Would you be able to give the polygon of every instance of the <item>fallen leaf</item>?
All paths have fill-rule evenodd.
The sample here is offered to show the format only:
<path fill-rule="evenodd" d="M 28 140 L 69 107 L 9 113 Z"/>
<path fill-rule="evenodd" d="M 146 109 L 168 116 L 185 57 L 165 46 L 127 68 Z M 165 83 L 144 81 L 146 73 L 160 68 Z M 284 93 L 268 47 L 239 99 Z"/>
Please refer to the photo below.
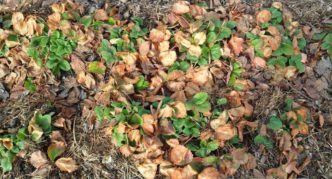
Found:
<path fill-rule="evenodd" d="M 151 41 L 156 43 L 161 42 L 165 40 L 165 33 L 157 29 L 152 29 L 150 32 L 149 38 Z"/>
<path fill-rule="evenodd" d="M 76 161 L 71 158 L 62 158 L 58 159 L 55 163 L 55 164 L 61 171 L 71 173 L 77 170 L 78 168 L 78 164 L 77 166 Z"/>
<path fill-rule="evenodd" d="M 141 164 L 137 166 L 138 171 L 140 172 L 145 179 L 154 179 L 156 175 L 157 168 L 157 164 L 153 163 L 143 163 L 145 164 Z"/>
<path fill-rule="evenodd" d="M 218 173 L 220 173 L 216 168 L 212 167 L 207 167 L 209 168 L 205 168 L 200 174 L 199 172 L 198 179 L 216 179 L 220 178 L 220 174 Z"/>
<path fill-rule="evenodd" d="M 47 158 L 45 154 L 39 150 L 34 152 L 31 155 L 30 160 L 30 164 L 33 166 L 38 169 L 43 167 L 44 166 L 48 164 L 48 162 Z"/>
<path fill-rule="evenodd" d="M 218 140 L 225 141 L 229 140 L 234 137 L 237 133 L 235 128 L 230 124 L 225 124 L 225 125 L 218 127 L 215 131 L 216 137 Z"/>
<path fill-rule="evenodd" d="M 102 9 L 99 9 L 95 11 L 94 19 L 99 21 L 103 21 L 108 20 L 108 16 L 106 11 Z"/>
<path fill-rule="evenodd" d="M 268 10 L 263 10 L 259 12 L 258 13 L 256 17 L 256 20 L 258 24 L 265 23 L 269 22 L 271 20 L 272 16 L 271 12 Z"/>
<path fill-rule="evenodd" d="M 188 13 L 190 11 L 189 4 L 187 1 L 179 1 L 177 2 L 173 5 L 172 10 L 173 13 L 181 15 L 182 14 Z"/>
<path fill-rule="evenodd" d="M 177 58 L 176 52 L 172 50 L 169 51 L 161 52 L 159 56 L 159 58 L 161 62 L 164 65 L 162 66 L 168 67 L 173 65 Z"/>
<path fill-rule="evenodd" d="M 244 40 L 241 38 L 234 36 L 233 35 L 229 42 L 229 45 L 232 49 L 235 54 L 238 55 L 243 51 L 243 44 Z"/>
<path fill-rule="evenodd" d="M 178 145 L 171 149 L 169 157 L 170 161 L 176 165 L 185 165 L 191 162 L 193 158 L 193 155 L 190 150 L 185 147 L 186 146 L 180 145 Z"/>

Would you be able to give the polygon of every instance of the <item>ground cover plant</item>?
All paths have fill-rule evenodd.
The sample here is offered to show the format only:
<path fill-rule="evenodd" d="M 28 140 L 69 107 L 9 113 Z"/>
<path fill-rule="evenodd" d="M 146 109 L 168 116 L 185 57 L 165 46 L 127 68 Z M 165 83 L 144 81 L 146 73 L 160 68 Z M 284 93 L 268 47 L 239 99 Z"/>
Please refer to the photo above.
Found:
<path fill-rule="evenodd" d="M 245 12 L 246 5 L 239 2 L 231 2 L 212 11 L 206 3 L 191 4 L 186 1 L 178 1 L 173 4 L 169 12 L 151 28 L 147 28 L 142 19 L 137 17 L 122 21 L 117 15 L 117 8 L 106 6 L 89 14 L 83 14 L 82 5 L 68 1 L 51 5 L 52 12 L 46 19 L 33 15 L 25 15 L 18 11 L 0 18 L 0 80 L 9 92 L 9 96 L 0 100 L 16 100 L 36 95 L 46 99 L 47 110 L 36 110 L 28 121 L 21 123 L 18 130 L 5 130 L 0 132 L 0 165 L 2 174 L 10 176 L 18 160 L 22 160 L 32 166 L 34 171 L 27 175 L 47 177 L 53 172 L 67 173 L 77 177 L 84 161 L 72 152 L 73 148 L 77 148 L 76 125 L 82 125 L 85 131 L 98 132 L 99 138 L 106 138 L 108 150 L 115 148 L 124 156 L 132 160 L 140 175 L 145 178 L 167 177 L 174 179 L 199 178 L 226 178 L 230 176 L 239 176 L 240 171 L 251 171 L 245 177 L 266 178 L 294 178 L 301 176 L 313 158 L 306 152 L 305 141 L 315 128 L 323 128 L 325 120 L 320 107 L 315 108 L 289 94 L 284 96 L 277 107 L 264 116 L 257 113 L 259 107 L 256 102 L 261 98 L 262 92 L 274 88 L 283 88 L 287 84 L 311 74 L 320 56 L 332 56 L 332 33 L 299 24 L 281 3 L 277 2 L 266 8 L 258 8 L 254 15 Z M 268 103 L 275 99 L 271 98 L 265 99 Z M 261 167 L 260 163 L 270 163 Z M 313 96 L 309 89 L 308 96 Z M 271 154 L 278 157 L 271 159 Z M 83 132 L 79 135 L 88 135 Z"/>

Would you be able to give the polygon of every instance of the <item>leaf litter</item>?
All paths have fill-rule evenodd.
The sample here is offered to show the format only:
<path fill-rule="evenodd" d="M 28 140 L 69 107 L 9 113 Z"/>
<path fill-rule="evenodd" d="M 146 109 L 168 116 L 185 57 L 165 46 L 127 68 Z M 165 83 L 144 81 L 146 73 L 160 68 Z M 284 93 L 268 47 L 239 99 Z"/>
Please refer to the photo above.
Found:
<path fill-rule="evenodd" d="M 299 176 L 311 161 L 311 155 L 304 157 L 303 138 L 309 135 L 316 117 L 319 121 L 319 125 L 324 126 L 324 117 L 315 115 L 314 107 L 288 97 L 273 115 L 266 111 L 264 115 L 269 119 L 264 121 L 257 118 L 255 99 L 260 98 L 258 91 L 278 87 L 284 88 L 283 83 L 304 78 L 313 71 L 312 61 L 306 51 L 309 42 L 307 29 L 301 27 L 283 7 L 281 3 L 273 3 L 271 7 L 259 10 L 255 15 L 245 14 L 246 5 L 238 2 L 232 2 L 218 11 L 209 11 L 204 4 L 191 4 L 185 1 L 179 1 L 174 3 L 165 19 L 158 22 L 157 26 L 151 29 L 146 28 L 142 19 L 133 17 L 131 21 L 122 21 L 115 12 L 116 8 L 106 6 L 90 15 L 82 16 L 82 5 L 70 2 L 51 5 L 53 13 L 44 21 L 33 15 L 25 17 L 21 12 L 15 12 L 6 20 L 1 22 L 0 78 L 9 93 L 9 100 L 15 100 L 30 95 L 39 94 L 48 99 L 55 110 L 43 113 L 36 111 L 27 126 L 23 125 L 17 133 L 4 134 L 1 138 L 2 149 L 1 167 L 4 172 L 12 170 L 12 163 L 27 150 L 23 143 L 30 141 L 37 145 L 45 140 L 49 140 L 45 149 L 33 151 L 30 156 L 30 163 L 36 169 L 31 176 L 46 176 L 53 166 L 57 167 L 60 171 L 70 173 L 77 171 L 80 164 L 73 156 L 69 157 L 64 154 L 70 151 L 68 137 L 73 129 L 73 118 L 78 115 L 84 131 L 101 131 L 101 135 L 110 141 L 109 150 L 115 145 L 124 156 L 131 158 L 143 178 L 154 178 L 160 175 L 171 178 L 223 178 L 236 175 L 239 170 L 254 170 L 253 175 L 258 176 L 292 178 Z M 257 171 L 257 152 L 264 158 L 268 157 L 270 150 L 277 150 L 279 162 L 274 166 Z M 321 48 L 319 53 L 331 55 L 329 40 L 332 33 L 321 32 Z M 223 92 L 214 100 L 215 87 Z M 317 94 L 304 87 L 310 98 Z M 251 144 L 257 146 L 257 151 L 250 153 Z M 265 73 L 271 73 L 270 78 L 266 77 Z M 318 91 L 328 88 L 323 85 Z M 249 136 L 252 143 L 247 146 Z M 273 103 L 270 110 L 275 110 Z"/>

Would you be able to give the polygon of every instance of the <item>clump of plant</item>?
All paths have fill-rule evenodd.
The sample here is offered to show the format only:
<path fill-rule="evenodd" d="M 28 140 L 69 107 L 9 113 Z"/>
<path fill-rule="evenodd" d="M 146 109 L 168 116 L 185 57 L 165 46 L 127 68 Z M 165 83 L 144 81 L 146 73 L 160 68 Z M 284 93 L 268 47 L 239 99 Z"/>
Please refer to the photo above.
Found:
<path fill-rule="evenodd" d="M 289 98 L 286 98 L 285 103 L 285 105 L 283 111 L 280 115 L 272 115 L 269 119 L 267 125 L 266 123 L 266 127 L 276 133 L 276 134 L 289 133 L 294 137 L 298 135 L 298 134 L 307 135 L 309 132 L 309 128 L 307 124 L 307 120 L 309 119 L 309 113 L 305 107 L 299 106 L 295 107 L 293 103 L 293 99 Z M 262 134 L 255 136 L 254 142 L 257 144 L 263 144 L 266 148 L 271 149 L 273 148 L 273 141 L 266 135 L 260 135 Z"/>
<path fill-rule="evenodd" d="M 54 74 L 59 75 L 61 71 L 70 71 L 71 67 L 68 61 L 68 57 L 73 51 L 77 45 L 74 41 L 67 38 L 62 32 L 58 31 L 53 31 L 51 35 L 49 36 L 44 35 L 40 36 L 33 37 L 27 50 L 28 55 L 32 57 L 36 61 L 38 65 L 43 66 L 41 65 L 46 64 L 46 67 L 50 69 Z"/>
<path fill-rule="evenodd" d="M 17 134 L 4 134 L 0 135 L 0 166 L 3 172 L 7 172 L 12 170 L 13 167 L 12 164 L 15 157 L 20 151 L 24 149 L 26 136 L 27 136 L 25 127 L 18 130 Z"/>

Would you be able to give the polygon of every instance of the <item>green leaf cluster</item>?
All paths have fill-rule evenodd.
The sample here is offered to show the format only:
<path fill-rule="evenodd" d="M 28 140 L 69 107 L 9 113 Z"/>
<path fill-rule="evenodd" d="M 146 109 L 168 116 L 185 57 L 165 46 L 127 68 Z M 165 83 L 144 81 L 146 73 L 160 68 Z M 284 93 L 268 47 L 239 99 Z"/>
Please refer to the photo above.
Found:
<path fill-rule="evenodd" d="M 0 143 L 0 165 L 2 172 L 7 172 L 11 171 L 13 167 L 12 164 L 14 158 L 17 153 L 24 149 L 25 145 L 25 140 L 27 135 L 26 133 L 26 129 L 24 128 L 20 128 L 15 136 L 15 134 L 4 134 L 0 135 L 0 140 L 4 139 L 4 138 L 8 139 L 12 142 L 13 146 L 11 149 L 6 148 L 4 144 L 2 143 Z"/>
<path fill-rule="evenodd" d="M 29 77 L 25 80 L 24 84 L 24 88 L 30 91 L 31 92 L 35 92 L 37 90 L 37 86 L 33 83 L 32 78 L 33 77 Z"/>
<path fill-rule="evenodd" d="M 228 83 L 229 86 L 231 86 L 235 87 L 235 83 L 236 79 L 240 76 L 243 71 L 243 69 L 242 69 L 240 64 L 238 62 L 234 62 L 232 65 L 232 69 L 230 77 Z M 240 86 L 239 88 L 241 88 Z"/>
<path fill-rule="evenodd" d="M 196 143 L 190 143 L 187 145 L 188 149 L 189 149 L 194 152 L 196 156 L 201 157 L 206 157 L 212 152 L 218 149 L 219 147 L 219 143 L 215 140 L 201 140 L 198 144 Z M 209 162 L 212 163 L 214 162 Z"/>
<path fill-rule="evenodd" d="M 140 91 L 141 90 L 143 90 L 149 87 L 149 81 L 145 80 L 144 76 L 140 76 L 138 81 L 137 82 L 136 84 L 135 82 L 135 88 Z"/>
<path fill-rule="evenodd" d="M 62 32 L 58 31 L 54 31 L 50 36 L 39 36 L 33 37 L 27 50 L 28 55 L 36 61 L 38 65 L 42 66 L 45 60 L 46 65 L 54 74 L 59 75 L 61 71 L 68 71 L 72 68 L 69 63 L 66 59 L 72 52 L 76 48 L 77 44 L 73 41 L 66 38 Z"/>
<path fill-rule="evenodd" d="M 173 121 L 173 125 L 176 131 L 177 135 L 183 135 L 189 137 L 199 137 L 200 133 L 200 129 L 206 125 L 207 121 L 207 120 L 203 118 L 198 120 L 197 120 L 190 116 L 186 116 L 188 117 L 182 119 L 172 118 L 170 119 Z"/>
<path fill-rule="evenodd" d="M 268 149 L 272 149 L 273 147 L 273 142 L 269 137 L 261 135 L 257 135 L 254 139 L 254 143 L 258 145 L 262 144 L 263 145 Z"/>
<path fill-rule="evenodd" d="M 187 102 L 186 105 L 186 109 L 188 110 L 192 110 L 194 112 L 200 112 L 202 113 L 210 111 L 211 107 L 211 105 L 209 101 L 209 97 L 208 93 L 204 92 L 200 92 L 196 94 L 195 94 L 192 99 Z"/>
<path fill-rule="evenodd" d="M 270 65 L 277 65 L 281 67 L 285 67 L 288 65 L 290 65 L 295 66 L 300 73 L 303 73 L 305 69 L 305 67 L 301 60 L 302 58 L 301 54 L 296 54 L 294 53 L 292 41 L 288 38 L 290 37 L 284 37 L 282 42 L 279 48 L 273 52 L 272 56 L 273 56 L 268 62 L 267 64 Z M 306 43 L 304 39 L 299 43 L 299 48 L 304 48 L 304 47 Z"/>

